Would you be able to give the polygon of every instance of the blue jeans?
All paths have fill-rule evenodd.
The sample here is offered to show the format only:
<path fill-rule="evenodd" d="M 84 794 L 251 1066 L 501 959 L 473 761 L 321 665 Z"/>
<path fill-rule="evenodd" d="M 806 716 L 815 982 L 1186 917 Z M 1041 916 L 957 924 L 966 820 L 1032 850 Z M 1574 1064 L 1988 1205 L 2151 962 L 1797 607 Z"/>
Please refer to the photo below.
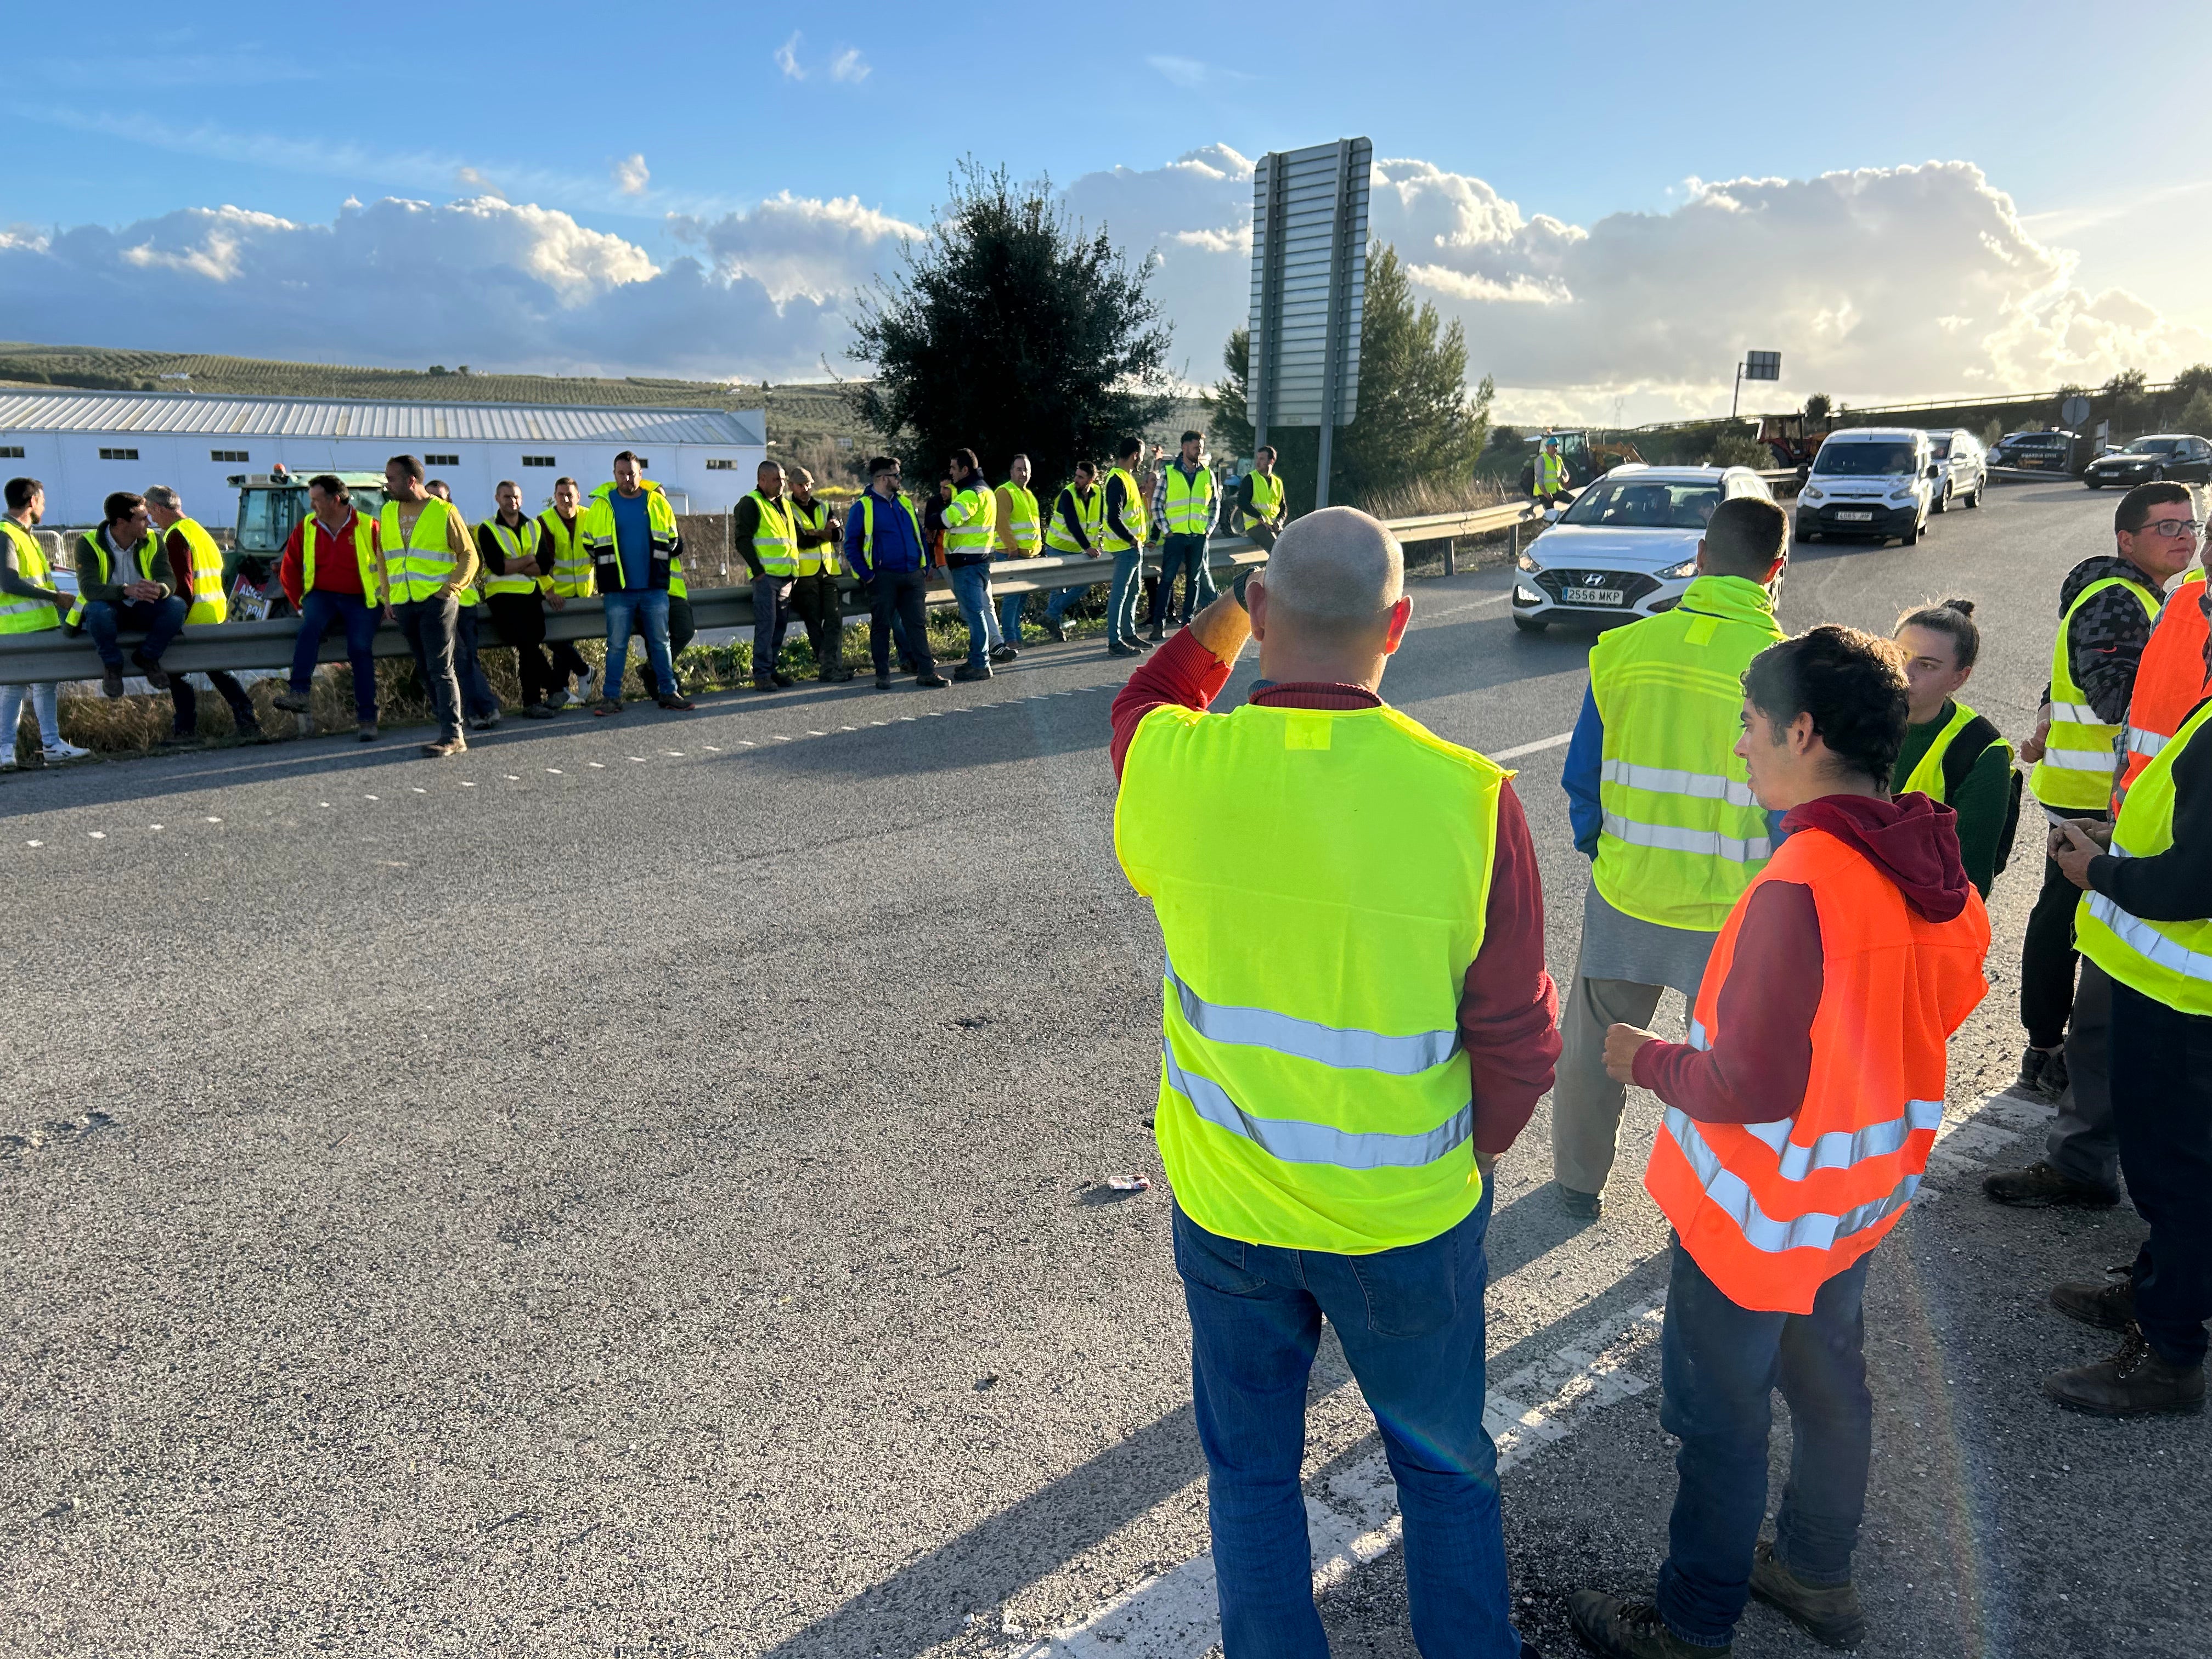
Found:
<path fill-rule="evenodd" d="M 1170 534 L 1164 538 L 1159 574 L 1149 621 L 1156 627 L 1165 624 L 1172 610 L 1171 590 L 1179 573 L 1185 580 L 1178 625 L 1188 625 L 1194 613 L 1217 597 L 1207 556 L 1208 538 L 1203 535 Z"/>
<path fill-rule="evenodd" d="M 91 636 L 104 665 L 119 670 L 125 663 L 117 635 L 123 628 L 143 632 L 145 638 L 132 653 L 137 661 L 156 663 L 182 629 L 189 608 L 184 599 L 173 595 L 158 601 L 126 601 L 117 606 L 102 601 L 88 601 L 81 620 L 82 629 Z"/>
<path fill-rule="evenodd" d="M 1716 1646 L 1728 1644 L 1747 1602 L 1753 1555 L 1766 1503 L 1771 1393 L 1778 1384 L 1790 1409 L 1793 1435 L 1791 1469 L 1777 1520 L 1775 1553 L 1798 1578 L 1822 1586 L 1847 1583 L 1864 1504 L 1870 1456 L 1872 1410 L 1863 1354 L 1863 1297 L 1868 1256 L 1821 1285 L 1809 1315 L 1754 1311 L 1738 1305 L 1718 1290 L 1675 1239 L 1662 1345 L 1662 1427 L 1678 1437 L 1678 1492 L 1670 1519 L 1669 1556 L 1659 1576 L 1656 1602 L 1665 1623 L 1684 1641 Z"/>
<path fill-rule="evenodd" d="M 1022 616 L 1030 596 L 1027 592 L 1007 593 L 997 600 L 996 617 L 1000 633 L 1004 642 L 1019 647 L 1023 641 Z M 994 561 L 1006 561 L 1008 556 L 996 555 Z"/>
<path fill-rule="evenodd" d="M 343 625 L 348 657 L 352 668 L 357 719 L 364 724 L 376 721 L 376 689 L 373 643 L 380 617 L 360 595 L 314 590 L 306 593 L 289 678 L 290 690 L 300 696 L 308 692 L 322 641 L 333 624 Z"/>
<path fill-rule="evenodd" d="M 1091 590 L 1087 586 L 1072 586 L 1054 590 L 1046 603 L 1046 617 L 1053 623 L 1060 623 L 1068 610 Z"/>
<path fill-rule="evenodd" d="M 635 629 L 646 635 L 648 675 L 658 696 L 674 696 L 674 678 L 669 646 L 668 620 L 669 596 L 665 590 L 625 589 L 602 595 L 607 629 L 607 664 L 602 696 L 620 702 L 629 662 L 630 637 Z"/>
<path fill-rule="evenodd" d="M 988 562 L 949 567 L 949 574 L 957 607 L 968 631 L 968 665 L 973 667 L 987 667 L 989 651 L 1000 642 L 998 622 L 992 610 Z"/>
<path fill-rule="evenodd" d="M 1110 592 L 1107 618 L 1107 636 L 1109 644 L 1130 644 L 1137 640 L 1138 608 L 1142 596 L 1141 575 L 1142 549 L 1133 547 L 1114 554 Z"/>
<path fill-rule="evenodd" d="M 482 669 L 478 652 L 478 626 L 488 608 L 479 600 L 477 604 L 457 606 L 454 667 L 465 712 L 471 720 L 494 720 L 501 713 L 501 706 Z"/>
<path fill-rule="evenodd" d="M 27 685 L 12 684 L 0 687 L 0 754 L 13 760 L 18 742 L 22 705 L 27 699 L 32 704 L 42 744 L 52 748 L 62 741 L 58 723 L 57 684 L 38 683 Z"/>
<path fill-rule="evenodd" d="M 1458 1227 L 1420 1244 L 1358 1256 L 1248 1244 L 1207 1232 L 1176 1208 L 1173 1245 L 1191 1319 L 1195 1418 L 1209 1468 L 1208 1504 L 1224 1648 L 1232 1659 L 1325 1659 L 1328 1649 L 1311 1595 L 1311 1559 L 1300 1475 L 1308 1379 L 1325 1314 L 1373 1411 L 1400 1493 L 1413 1633 L 1424 1659 L 1517 1659 L 1522 1645 L 1510 1620 L 1494 1443 L 1484 1428 L 1486 1238 L 1492 1198 L 1486 1186 L 1480 1204 Z"/>

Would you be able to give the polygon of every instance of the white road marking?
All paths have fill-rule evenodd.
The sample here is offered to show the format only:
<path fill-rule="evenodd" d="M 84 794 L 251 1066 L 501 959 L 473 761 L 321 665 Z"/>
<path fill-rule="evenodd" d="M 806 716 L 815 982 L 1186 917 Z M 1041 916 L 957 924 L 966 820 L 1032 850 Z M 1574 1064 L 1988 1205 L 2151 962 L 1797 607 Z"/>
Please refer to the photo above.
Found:
<path fill-rule="evenodd" d="M 223 820 L 217 817 L 204 817 L 204 821 L 210 823 L 221 823 Z"/>
<path fill-rule="evenodd" d="M 426 787 L 416 786 L 410 786 L 410 793 L 428 793 Z"/>
<path fill-rule="evenodd" d="M 106 832 L 98 831 L 88 832 L 88 838 L 96 839 L 106 839 Z"/>
<path fill-rule="evenodd" d="M 686 751 L 667 750 L 661 751 L 664 756 L 678 757 L 684 757 Z"/>
<path fill-rule="evenodd" d="M 377 800 L 380 798 L 374 794 L 364 794 L 363 799 L 368 800 Z"/>
<path fill-rule="evenodd" d="M 702 748 L 708 752 L 722 752 L 719 746 L 709 744 L 703 744 Z"/>
<path fill-rule="evenodd" d="M 1484 598 L 1440 610 L 1415 611 L 1415 618 L 1419 621 L 1427 621 L 1503 602 L 1510 597 L 1510 589 Z"/>
<path fill-rule="evenodd" d="M 460 783 L 460 787 L 477 787 L 473 781 L 463 781 Z"/>
<path fill-rule="evenodd" d="M 44 842 L 40 840 L 27 840 L 25 844 L 31 848 L 39 848 L 43 846 Z"/>
<path fill-rule="evenodd" d="M 516 775 L 503 775 L 506 781 L 519 781 L 522 780 Z"/>
<path fill-rule="evenodd" d="M 587 762 L 587 767 L 595 769 L 605 769 L 603 763 Z"/>
<path fill-rule="evenodd" d="M 1663 1297 L 1633 1306 L 1601 1327 L 1579 1333 L 1546 1357 L 1491 1384 L 1484 1422 L 1497 1444 L 1501 1475 L 1528 1462 L 1540 1449 L 1571 1438 L 1586 1414 L 1657 1386 L 1644 1362 L 1656 1347 L 1663 1326 Z M 1012 1659 L 1200 1659 L 1220 1643 L 1215 1572 L 1209 1551 L 1138 1583 L 1080 1619 L 1014 1652 Z M 1380 1446 L 1305 1495 L 1316 1594 L 1395 1547 L 1403 1534 L 1393 1482 Z M 1944 1178 L 1972 1174 L 1988 1153 L 2003 1149 L 2021 1133 L 2047 1127 L 2048 1109 L 1999 1091 L 1947 1115 L 1938 1130 L 1928 1173 Z M 1933 1200 L 1937 1193 L 1923 1184 L 1919 1197 Z"/>
<path fill-rule="evenodd" d="M 1570 732 L 1500 750 L 1488 757 L 1494 761 L 1502 762 L 1565 745 L 1571 741 L 1573 733 Z"/>
<path fill-rule="evenodd" d="M 544 769 L 550 775 L 563 775 L 562 769 L 547 768 Z"/>
<path fill-rule="evenodd" d="M 629 760 L 635 763 L 647 763 L 647 757 L 627 757 Z"/>
<path fill-rule="evenodd" d="M 160 823 L 153 823 L 149 825 L 149 830 L 155 831 L 160 831 L 163 830 L 164 826 Z"/>
<path fill-rule="evenodd" d="M 324 808 L 330 808 L 331 803 L 327 801 L 319 802 L 319 806 Z"/>
<path fill-rule="evenodd" d="M 783 735 L 772 735 L 769 741 L 776 743 L 787 743 L 793 740 L 789 737 Z"/>

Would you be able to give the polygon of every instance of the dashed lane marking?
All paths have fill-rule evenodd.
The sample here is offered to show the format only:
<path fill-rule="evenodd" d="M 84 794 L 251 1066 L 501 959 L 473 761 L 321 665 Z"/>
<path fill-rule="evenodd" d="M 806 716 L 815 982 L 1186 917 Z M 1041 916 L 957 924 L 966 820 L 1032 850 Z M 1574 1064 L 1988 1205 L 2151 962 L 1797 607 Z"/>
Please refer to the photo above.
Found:
<path fill-rule="evenodd" d="M 1488 757 L 1494 761 L 1502 762 L 1565 745 L 1571 741 L 1573 733 L 1569 732 L 1501 750 Z"/>
<path fill-rule="evenodd" d="M 1663 1329 L 1663 1297 L 1639 1303 L 1610 1322 L 1585 1329 L 1545 1357 L 1492 1383 L 1486 1401 L 1485 1425 L 1497 1443 L 1501 1475 L 1522 1465 L 1545 1447 L 1570 1439 L 1588 1413 L 1657 1386 L 1647 1364 Z M 1214 1565 L 1209 1551 L 1143 1581 L 1079 1619 L 1013 1652 L 1012 1659 L 1200 1659 L 1220 1643 Z M 1387 1462 L 1379 1447 L 1307 1491 L 1305 1501 L 1316 1594 L 1326 1590 L 1398 1544 L 1403 1531 Z M 2021 1136 L 2047 1126 L 2048 1109 L 2000 1091 L 1947 1114 L 1929 1161 L 1928 1175 L 1938 1183 L 1968 1176 Z M 1942 1188 L 1923 1182 L 1918 1197 L 1932 1201 Z M 1359 1398 L 1354 1383 L 1348 1385 L 1355 1407 Z"/>

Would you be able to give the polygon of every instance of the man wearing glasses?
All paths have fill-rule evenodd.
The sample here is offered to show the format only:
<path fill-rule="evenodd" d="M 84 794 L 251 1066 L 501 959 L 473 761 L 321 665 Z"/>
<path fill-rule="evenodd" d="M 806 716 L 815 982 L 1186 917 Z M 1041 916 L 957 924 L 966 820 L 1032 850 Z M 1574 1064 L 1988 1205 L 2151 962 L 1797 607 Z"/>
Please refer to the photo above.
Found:
<path fill-rule="evenodd" d="M 2021 753 L 2036 765 L 2029 786 L 2038 802 L 2060 818 L 2106 824 L 2138 667 L 2168 584 L 2195 559 L 2200 530 L 2190 489 L 2174 482 L 2137 485 L 2123 497 L 2115 514 L 2116 550 L 2082 562 L 2064 580 L 2044 720 Z M 2025 1169 L 1993 1171 L 1984 1182 L 1988 1197 L 2008 1206 L 2109 1207 L 2118 1200 L 2118 1157 L 2106 1060 L 2112 981 L 2094 962 L 2083 969 L 2077 995 L 2075 915 L 2081 891 L 2060 861 L 2046 856 L 2043 884 L 2025 931 L 2021 975 L 2021 1018 L 2029 1036 L 2016 1089 L 2060 1106 L 2043 1158 Z"/>

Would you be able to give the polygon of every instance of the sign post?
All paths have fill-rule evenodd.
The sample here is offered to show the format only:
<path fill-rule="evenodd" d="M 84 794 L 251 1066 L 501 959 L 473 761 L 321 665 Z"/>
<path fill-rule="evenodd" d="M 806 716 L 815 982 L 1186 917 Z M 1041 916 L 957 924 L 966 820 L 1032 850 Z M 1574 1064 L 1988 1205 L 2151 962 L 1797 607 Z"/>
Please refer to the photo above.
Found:
<path fill-rule="evenodd" d="M 1267 443 L 1271 428 L 1312 426 L 1319 430 L 1319 471 L 1315 506 L 1327 506 L 1334 429 L 1356 417 L 1360 326 L 1364 299 L 1372 144 L 1364 137 L 1265 155 L 1255 167 L 1248 390 L 1255 447 Z"/>
<path fill-rule="evenodd" d="M 1730 418 L 1736 418 L 1740 404 L 1741 388 L 1744 380 L 1778 381 L 1781 369 L 1781 353 L 1753 350 L 1747 352 L 1745 358 L 1738 366 Z"/>

